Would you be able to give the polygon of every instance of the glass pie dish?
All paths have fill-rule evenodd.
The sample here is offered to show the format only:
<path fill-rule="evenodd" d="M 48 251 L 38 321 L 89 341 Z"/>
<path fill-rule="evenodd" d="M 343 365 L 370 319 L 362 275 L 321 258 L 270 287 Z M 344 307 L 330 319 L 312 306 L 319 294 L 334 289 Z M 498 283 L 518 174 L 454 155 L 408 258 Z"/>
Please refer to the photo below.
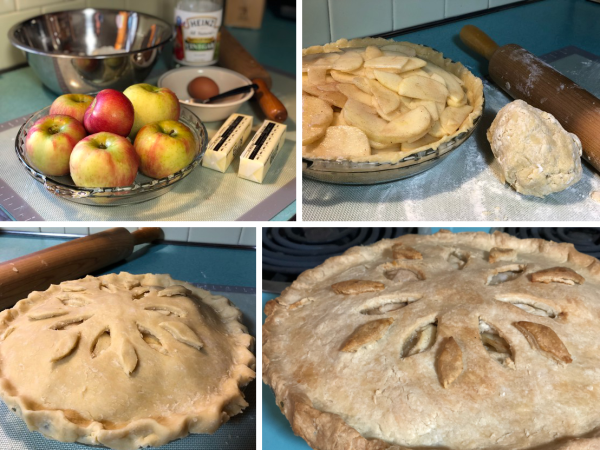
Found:
<path fill-rule="evenodd" d="M 186 125 L 193 133 L 196 141 L 197 151 L 195 158 L 189 165 L 177 172 L 161 179 L 152 179 L 138 172 L 133 184 L 125 187 L 105 188 L 88 188 L 76 186 L 70 176 L 49 176 L 45 175 L 33 167 L 28 160 L 25 150 L 25 141 L 27 133 L 36 121 L 49 114 L 49 106 L 35 113 L 20 127 L 15 140 L 15 150 L 20 162 L 30 176 L 45 187 L 47 191 L 56 196 L 77 203 L 89 205 L 110 206 L 125 205 L 139 203 L 156 198 L 168 192 L 179 182 L 187 176 L 200 164 L 206 149 L 208 140 L 206 128 L 198 117 L 192 112 L 182 107 L 179 121 Z"/>
<path fill-rule="evenodd" d="M 400 180 L 414 176 L 432 168 L 441 162 L 471 136 L 481 119 L 481 115 L 474 120 L 472 127 L 434 148 L 425 149 L 407 156 L 396 162 L 360 162 L 344 160 L 334 160 L 302 158 L 302 172 L 304 177 L 327 183 L 349 185 L 370 185 Z M 483 100 L 482 111 L 485 104 Z"/>

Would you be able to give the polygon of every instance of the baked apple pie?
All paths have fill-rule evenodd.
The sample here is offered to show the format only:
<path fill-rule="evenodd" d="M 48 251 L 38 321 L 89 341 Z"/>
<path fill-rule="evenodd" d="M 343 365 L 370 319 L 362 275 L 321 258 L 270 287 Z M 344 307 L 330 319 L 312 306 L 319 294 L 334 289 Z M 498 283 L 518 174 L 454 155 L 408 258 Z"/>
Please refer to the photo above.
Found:
<path fill-rule="evenodd" d="M 190 284 L 173 280 L 167 275 L 134 275 L 122 273 L 65 282 L 41 292 L 34 292 L 11 308 L 0 313 L 0 395 L 9 408 L 22 418 L 30 429 L 50 438 L 65 442 L 78 442 L 124 450 L 161 445 L 191 433 L 211 433 L 232 416 L 239 413 L 247 406 L 240 388 L 254 378 L 254 356 L 249 350 L 254 341 L 240 321 L 241 313 L 224 297 L 211 294 Z"/>
<path fill-rule="evenodd" d="M 397 42 L 379 38 L 343 40 L 323 46 L 316 46 L 303 50 L 303 120 L 302 131 L 303 157 L 309 159 L 394 162 L 421 150 L 435 148 L 473 127 L 476 120 L 482 114 L 483 100 L 483 89 L 481 81 L 459 63 L 453 62 L 431 48 L 406 42 Z"/>
<path fill-rule="evenodd" d="M 503 234 L 441 232 L 431 236 L 406 236 L 365 247 L 356 247 L 314 269 L 303 273 L 280 297 L 266 304 L 267 319 L 263 328 L 263 378 L 274 390 L 277 403 L 292 425 L 292 430 L 316 450 L 359 449 L 379 450 L 426 449 L 468 450 L 473 449 L 590 450 L 600 448 L 600 351 L 600 263 L 594 258 L 577 252 L 571 244 L 559 244 L 536 239 L 522 240 Z"/>

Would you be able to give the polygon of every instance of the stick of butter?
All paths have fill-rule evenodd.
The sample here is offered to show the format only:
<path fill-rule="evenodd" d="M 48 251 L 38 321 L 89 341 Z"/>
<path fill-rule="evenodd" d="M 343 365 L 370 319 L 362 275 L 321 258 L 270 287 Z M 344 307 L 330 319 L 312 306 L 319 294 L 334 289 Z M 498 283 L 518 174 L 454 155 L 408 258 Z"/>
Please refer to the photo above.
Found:
<path fill-rule="evenodd" d="M 243 143 L 248 139 L 251 131 L 253 120 L 252 116 L 239 114 L 232 114 L 221 127 L 209 143 L 202 162 L 202 166 L 224 173 L 242 148 Z"/>
<path fill-rule="evenodd" d="M 245 179 L 259 183 L 262 183 L 274 159 L 283 145 L 287 126 L 273 121 L 265 120 L 240 157 L 240 162 L 238 176 Z"/>

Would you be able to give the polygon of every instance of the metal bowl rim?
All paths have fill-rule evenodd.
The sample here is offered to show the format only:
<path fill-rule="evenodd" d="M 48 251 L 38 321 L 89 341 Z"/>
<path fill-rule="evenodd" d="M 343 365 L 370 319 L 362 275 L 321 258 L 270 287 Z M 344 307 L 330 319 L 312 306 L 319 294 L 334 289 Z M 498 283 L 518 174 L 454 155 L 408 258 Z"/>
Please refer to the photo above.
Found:
<path fill-rule="evenodd" d="M 132 50 L 127 52 L 123 52 L 100 55 L 82 55 L 58 53 L 52 53 L 44 51 L 25 45 L 15 37 L 16 31 L 25 24 L 33 20 L 38 20 L 48 15 L 58 13 L 91 10 L 101 12 L 105 11 L 112 12 L 116 11 L 123 12 L 134 13 L 151 18 L 165 25 L 167 29 L 172 28 L 171 25 L 162 19 L 152 15 L 136 11 L 122 9 L 100 8 L 82 8 L 77 9 L 72 9 L 43 14 L 23 20 L 10 28 L 8 32 L 8 37 L 12 45 L 24 51 L 35 54 L 50 57 L 76 59 L 96 59 L 100 60 L 110 58 L 127 56 L 157 49 L 165 45 L 174 39 L 174 32 L 171 33 L 167 40 L 158 43 L 152 46 L 142 49 Z"/>

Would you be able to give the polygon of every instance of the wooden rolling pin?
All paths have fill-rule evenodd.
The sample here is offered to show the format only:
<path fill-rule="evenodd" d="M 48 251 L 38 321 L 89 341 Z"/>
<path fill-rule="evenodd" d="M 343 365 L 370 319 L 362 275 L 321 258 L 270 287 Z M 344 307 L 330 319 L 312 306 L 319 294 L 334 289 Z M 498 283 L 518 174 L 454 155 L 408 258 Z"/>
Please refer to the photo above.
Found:
<path fill-rule="evenodd" d="M 0 264 L 0 309 L 5 309 L 13 306 L 15 302 L 26 297 L 31 292 L 37 290 L 45 290 L 52 284 L 56 284 L 66 280 L 80 278 L 90 273 L 120 261 L 131 255 L 135 245 L 152 242 L 163 237 L 163 231 L 159 228 L 143 228 L 132 233 L 124 228 L 115 228 L 77 239 L 38 251 Z"/>
<path fill-rule="evenodd" d="M 272 84 L 272 80 L 269 74 L 260 64 L 237 40 L 224 26 L 221 30 L 221 48 L 219 60 L 219 65 L 234 71 L 240 73 L 248 78 L 259 87 L 254 96 L 263 112 L 268 119 L 279 122 L 284 122 L 287 118 L 287 110 L 280 100 L 270 91 Z"/>
<path fill-rule="evenodd" d="M 489 74 L 493 81 L 515 99 L 521 99 L 533 106 L 551 114 L 559 121 L 566 130 L 578 136 L 582 143 L 584 158 L 589 161 L 596 170 L 600 172 L 600 100 L 520 46 L 511 44 L 500 47 L 488 36 L 475 26 L 467 25 L 461 29 L 460 37 L 466 45 L 489 60 Z"/>

